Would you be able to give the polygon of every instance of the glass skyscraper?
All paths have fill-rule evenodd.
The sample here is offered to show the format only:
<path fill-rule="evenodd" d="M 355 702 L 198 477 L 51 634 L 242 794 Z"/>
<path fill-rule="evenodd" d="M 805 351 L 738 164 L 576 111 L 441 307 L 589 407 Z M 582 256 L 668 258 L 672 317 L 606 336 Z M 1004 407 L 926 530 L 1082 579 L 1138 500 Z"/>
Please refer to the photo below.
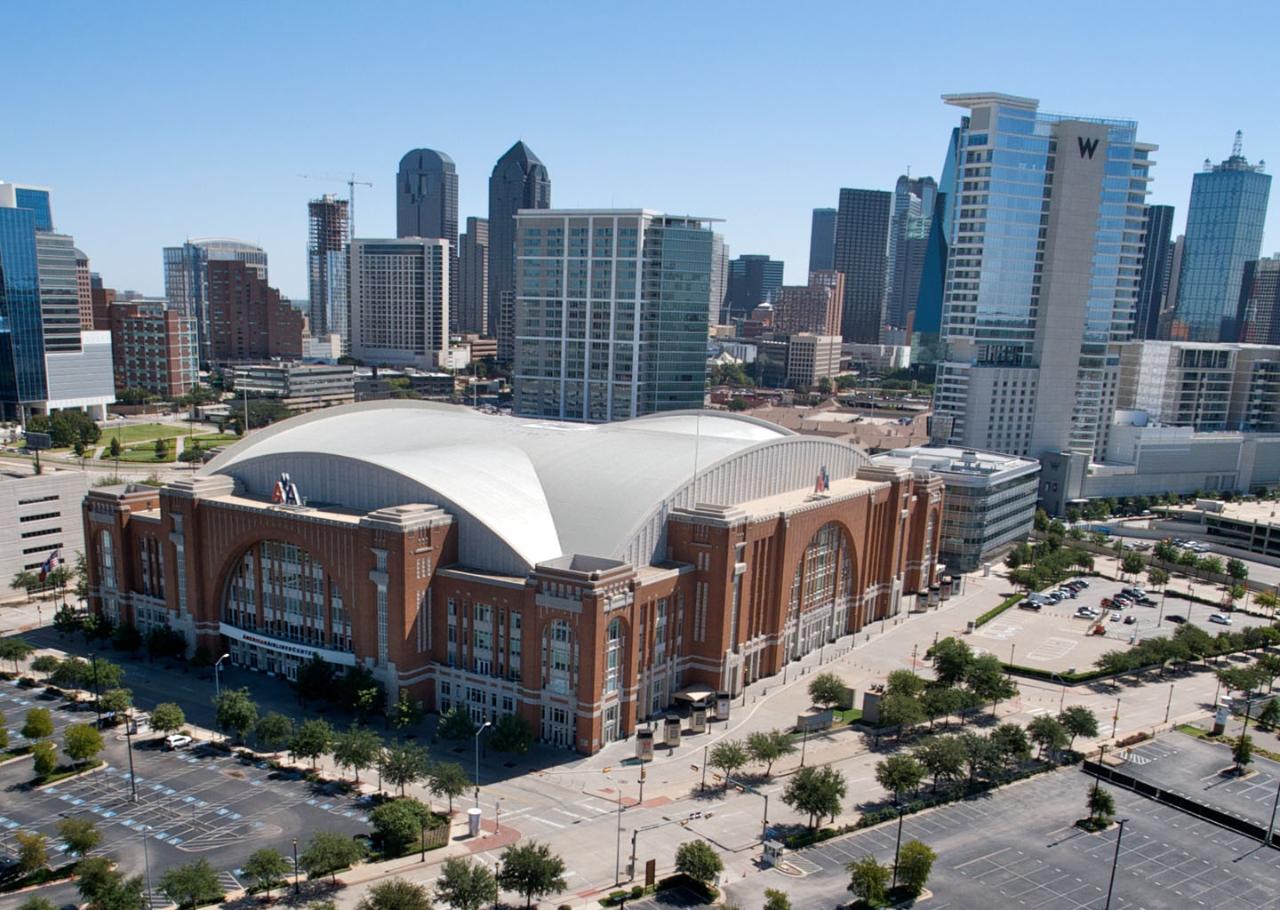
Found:
<path fill-rule="evenodd" d="M 708 219 L 665 215 L 646 210 L 562 210 L 525 211 L 516 216 L 515 407 L 517 414 L 594 422 L 619 420 L 659 411 L 699 408 L 703 405 L 713 251 L 712 230 Z"/>
<path fill-rule="evenodd" d="M 815 208 L 812 213 L 809 260 L 809 272 L 834 270 L 834 264 L 837 208 Z"/>
<path fill-rule="evenodd" d="M 956 198 L 947 200 L 949 252 L 942 318 L 945 361 L 939 365 L 933 436 L 956 445 L 1035 456 L 1048 451 L 1102 452 L 1114 399 L 1118 353 L 1110 345 L 1130 338 L 1137 296 L 1151 146 L 1138 142 L 1134 121 L 1047 114 L 1034 99 L 986 93 L 944 96 L 945 102 L 968 109 L 956 137 Z"/>
<path fill-rule="evenodd" d="M 488 246 L 487 333 L 499 339 L 499 361 L 510 364 L 514 356 L 513 326 L 503 321 L 504 307 L 509 317 L 512 312 L 516 285 L 516 213 L 523 209 L 548 209 L 550 205 L 550 182 L 548 170 L 535 153 L 522 141 L 518 141 L 499 158 L 490 175 L 488 190 Z"/>
<path fill-rule="evenodd" d="M 1245 263 L 1259 259 L 1272 177 L 1262 172 L 1262 164 L 1251 165 L 1242 153 L 1242 136 L 1237 132 L 1231 157 L 1217 165 L 1205 161 L 1206 169 L 1193 177 L 1176 305 L 1171 336 L 1178 340 L 1207 341 L 1235 341 L 1240 335 L 1236 318 Z"/>
<path fill-rule="evenodd" d="M 6 419 L 15 419 L 21 402 L 41 400 L 47 396 L 35 233 L 36 215 L 31 209 L 0 206 L 0 394 Z"/>

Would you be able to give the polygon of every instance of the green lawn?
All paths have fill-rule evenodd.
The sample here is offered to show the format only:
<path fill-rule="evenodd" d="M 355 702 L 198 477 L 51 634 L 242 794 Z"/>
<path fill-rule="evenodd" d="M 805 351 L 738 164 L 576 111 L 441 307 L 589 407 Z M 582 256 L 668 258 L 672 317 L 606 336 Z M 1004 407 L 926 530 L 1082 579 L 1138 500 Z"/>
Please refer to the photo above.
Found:
<path fill-rule="evenodd" d="M 184 427 L 174 425 L 154 423 L 146 423 L 112 427 L 104 430 L 98 444 L 109 446 L 111 438 L 118 437 L 122 445 L 128 445 L 148 440 L 152 441 L 158 438 L 170 438 L 186 435 L 187 431 Z"/>
<path fill-rule="evenodd" d="M 203 435 L 198 434 L 194 437 L 202 449 L 213 448 L 211 447 L 229 445 L 239 441 L 244 438 L 233 433 L 212 433 Z"/>

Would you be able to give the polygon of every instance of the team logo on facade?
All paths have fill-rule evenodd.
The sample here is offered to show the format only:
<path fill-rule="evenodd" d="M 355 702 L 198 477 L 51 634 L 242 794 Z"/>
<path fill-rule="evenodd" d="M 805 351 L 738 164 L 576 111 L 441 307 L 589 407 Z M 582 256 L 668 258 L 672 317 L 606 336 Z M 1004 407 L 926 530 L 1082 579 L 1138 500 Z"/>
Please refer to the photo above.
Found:
<path fill-rule="evenodd" d="M 289 473 L 282 473 L 274 488 L 272 498 L 273 503 L 280 504 L 301 506 L 303 504 L 297 486 L 291 479 Z"/>

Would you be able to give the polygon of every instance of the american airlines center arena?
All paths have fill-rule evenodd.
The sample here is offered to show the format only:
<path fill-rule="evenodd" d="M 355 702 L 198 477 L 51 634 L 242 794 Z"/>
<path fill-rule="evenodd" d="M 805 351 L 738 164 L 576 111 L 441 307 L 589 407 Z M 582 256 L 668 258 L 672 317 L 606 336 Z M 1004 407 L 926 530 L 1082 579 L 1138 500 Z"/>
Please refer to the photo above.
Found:
<path fill-rule="evenodd" d="M 672 412 L 609 424 L 585 425 L 485 414 L 462 407 L 405 400 L 335 407 L 284 421 L 234 444 L 197 473 L 159 488 L 133 484 L 94 488 L 84 502 L 91 607 L 116 621 L 132 621 L 143 632 L 162 624 L 184 633 L 190 650 L 200 646 L 245 667 L 290 678 L 314 655 L 339 667 L 368 666 L 393 702 L 404 689 L 432 711 L 463 707 L 479 722 L 518 713 L 545 742 L 589 754 L 681 700 L 731 692 L 836 639 L 904 611 L 935 582 L 942 502 L 942 481 L 872 464 L 860 449 L 725 412 Z"/>

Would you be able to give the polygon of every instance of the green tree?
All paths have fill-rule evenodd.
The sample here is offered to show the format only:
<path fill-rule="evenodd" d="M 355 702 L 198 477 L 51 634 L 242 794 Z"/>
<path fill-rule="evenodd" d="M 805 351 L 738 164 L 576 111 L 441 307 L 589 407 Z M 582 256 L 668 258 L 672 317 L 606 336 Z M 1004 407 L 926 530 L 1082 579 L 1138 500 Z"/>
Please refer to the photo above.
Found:
<path fill-rule="evenodd" d="M 910 670 L 900 669 L 890 672 L 887 678 L 885 690 L 888 695 L 900 695 L 910 698 L 917 698 L 924 692 L 926 682 Z"/>
<path fill-rule="evenodd" d="M 1218 575 L 1223 574 L 1224 566 L 1223 560 L 1220 557 L 1212 555 L 1207 555 L 1197 559 L 1196 568 L 1207 575 Z"/>
<path fill-rule="evenodd" d="M 796 749 L 793 736 L 785 730 L 778 729 L 770 731 L 759 731 L 749 734 L 746 741 L 746 747 L 751 760 L 758 763 L 765 763 L 765 777 L 771 776 L 772 764 L 781 758 L 794 753 Z"/>
<path fill-rule="evenodd" d="M 1032 741 L 1039 747 L 1041 759 L 1047 752 L 1051 755 L 1066 746 L 1073 738 L 1064 725 L 1056 718 L 1050 715 L 1038 715 L 1027 725 L 1027 733 Z"/>
<path fill-rule="evenodd" d="M 933 789 L 936 791 L 940 783 L 947 783 L 960 780 L 964 775 L 967 756 L 964 744 L 958 736 L 940 736 L 927 739 L 913 751 L 913 756 L 933 778 Z"/>
<path fill-rule="evenodd" d="M 309 760 L 315 769 L 318 758 L 328 750 L 334 738 L 333 727 L 325 720 L 313 718 L 305 721 L 296 729 L 289 743 L 289 749 L 295 756 Z"/>
<path fill-rule="evenodd" d="M 32 672 L 43 674 L 47 677 L 58 667 L 59 659 L 52 655 L 46 654 L 35 657 L 32 661 L 30 667 Z"/>
<path fill-rule="evenodd" d="M 248 731 L 254 728 L 258 718 L 258 709 L 247 688 L 224 690 L 214 701 L 216 723 L 219 729 L 233 734 L 238 741 L 242 741 Z"/>
<path fill-rule="evenodd" d="M 407 690 L 402 688 L 399 694 L 397 702 L 388 713 L 388 718 L 392 727 L 396 729 L 404 729 L 420 724 L 425 716 L 423 703 L 419 700 L 411 698 Z"/>
<path fill-rule="evenodd" d="M 48 856 L 48 844 L 45 836 L 37 832 L 18 831 L 15 836 L 19 864 L 24 875 L 29 875 L 46 867 Z"/>
<path fill-rule="evenodd" d="M 816 675 L 810 682 L 808 686 L 808 693 L 813 703 L 824 708 L 829 708 L 840 704 L 845 697 L 846 687 L 842 679 L 834 673 L 824 672 Z"/>
<path fill-rule="evenodd" d="M 120 716 L 132 706 L 132 691 L 125 688 L 114 688 L 104 691 L 100 697 L 99 702 L 102 712 L 112 712 Z"/>
<path fill-rule="evenodd" d="M 782 795 L 783 802 L 792 808 L 809 816 L 808 826 L 814 830 L 823 817 L 834 817 L 840 813 L 843 800 L 847 792 L 847 784 L 842 774 L 829 766 L 810 766 L 799 769 L 788 781 Z"/>
<path fill-rule="evenodd" d="M 718 853 L 704 840 L 695 840 L 681 843 L 676 851 L 675 866 L 676 870 L 705 886 L 711 886 L 724 867 Z"/>
<path fill-rule="evenodd" d="M 847 888 L 868 908 L 884 908 L 888 902 L 888 892 L 892 871 L 890 867 L 877 861 L 870 853 L 861 859 L 851 862 L 846 868 L 850 875 L 850 883 Z"/>
<path fill-rule="evenodd" d="M 974 654 L 966 642 L 949 636 L 939 641 L 929 649 L 928 656 L 932 658 L 936 681 L 939 686 L 948 687 L 958 686 L 968 678 L 970 668 L 974 660 Z"/>
<path fill-rule="evenodd" d="M 299 867 L 306 872 L 309 880 L 330 875 L 332 883 L 336 885 L 336 872 L 350 867 L 363 857 L 363 849 L 357 841 L 338 833 L 327 831 L 319 831 L 312 836 L 298 860 Z"/>
<path fill-rule="evenodd" d="M 353 723 L 347 731 L 335 735 L 332 744 L 335 763 L 340 767 L 352 770 L 358 784 L 360 771 L 372 767 L 376 761 L 382 749 L 382 742 L 376 731 Z"/>
<path fill-rule="evenodd" d="M 19 662 L 26 659 L 35 649 L 30 643 L 21 638 L 10 638 L 0 639 L 0 660 L 7 660 L 12 661 L 15 674 L 19 672 Z"/>
<path fill-rule="evenodd" d="M 175 903 L 180 910 L 187 910 L 202 905 L 221 901 L 224 895 L 217 871 L 207 859 L 200 859 L 189 863 L 168 869 L 161 877 L 158 884 L 159 890 Z"/>
<path fill-rule="evenodd" d="M 724 776 L 723 786 L 727 788 L 729 778 L 749 761 L 749 755 L 747 750 L 740 741 L 726 740 L 711 746 L 708 763 L 712 767 L 721 770 Z"/>
<path fill-rule="evenodd" d="M 179 705 L 171 702 L 157 704 L 152 710 L 150 724 L 153 730 L 163 735 L 174 733 L 181 729 L 186 723 L 185 713 Z"/>
<path fill-rule="evenodd" d="M 420 747 L 411 743 L 394 743 L 386 748 L 382 753 L 379 766 L 382 778 L 393 787 L 399 787 L 400 795 L 404 796 L 405 786 L 425 777 L 428 770 L 427 752 Z"/>
<path fill-rule="evenodd" d="M 474 735 L 476 730 L 475 725 L 467 713 L 456 705 L 440 715 L 436 730 L 436 735 L 441 738 L 449 740 L 465 739 Z"/>
<path fill-rule="evenodd" d="M 313 654 L 312 658 L 299 666 L 294 686 L 295 690 L 304 701 L 317 700 L 326 700 L 331 697 L 334 689 L 334 673 L 333 666 L 318 655 Z"/>
<path fill-rule="evenodd" d="M 1096 786 L 1090 789 L 1087 799 L 1087 806 L 1090 820 L 1096 824 L 1103 826 L 1113 817 L 1115 810 L 1115 802 L 1110 792 Z"/>
<path fill-rule="evenodd" d="M 565 865 L 562 859 L 551 851 L 548 845 L 534 841 L 527 841 L 506 848 L 500 857 L 500 866 L 496 879 L 501 888 L 518 893 L 526 899 L 526 908 L 531 908 L 533 900 L 565 889 L 566 883 L 564 877 Z"/>
<path fill-rule="evenodd" d="M 429 891 L 426 887 L 400 878 L 393 878 L 372 886 L 356 905 L 356 910 L 433 910 Z"/>
<path fill-rule="evenodd" d="M 880 706 L 880 720 L 883 725 L 897 727 L 897 738 L 901 739 L 902 735 L 918 724 L 923 723 L 927 718 L 923 703 L 918 699 L 900 694 L 888 694 L 882 700 Z"/>
<path fill-rule="evenodd" d="M 913 897 L 919 896 L 927 883 L 934 862 L 937 858 L 935 851 L 917 839 L 912 839 L 900 847 L 898 864 L 897 879 L 901 887 Z"/>
<path fill-rule="evenodd" d="M 1259 725 L 1265 729 L 1274 729 L 1280 721 L 1280 702 L 1275 699 L 1270 699 L 1264 707 L 1257 720 Z"/>
<path fill-rule="evenodd" d="M 779 890 L 770 888 L 766 888 L 764 893 L 765 899 L 763 910 L 792 910 L 791 904 L 788 896 L 786 892 Z"/>
<path fill-rule="evenodd" d="M 276 754 L 282 749 L 286 748 L 294 737 L 294 724 L 288 716 L 272 711 L 258 719 L 254 727 L 254 738 L 259 747 Z"/>
<path fill-rule="evenodd" d="M 102 749 L 104 745 L 102 737 L 98 729 L 88 724 L 71 724 L 63 731 L 63 750 L 73 762 L 77 766 L 94 758 Z"/>
<path fill-rule="evenodd" d="M 1168 584 L 1169 578 L 1169 573 L 1164 569 L 1157 567 L 1149 567 L 1146 572 L 1148 583 L 1155 588 L 1163 588 Z"/>
<path fill-rule="evenodd" d="M 20 732 L 25 739 L 33 741 L 40 740 L 52 736 L 54 728 L 51 712 L 46 708 L 29 708 L 25 715 L 25 722 Z"/>
<path fill-rule="evenodd" d="M 1017 687 L 1005 674 L 1002 664 L 997 657 L 991 654 L 985 654 L 974 659 L 966 676 L 966 681 L 970 690 L 984 702 L 991 702 L 993 717 L 1000 700 L 1010 698 L 1017 694 Z"/>
<path fill-rule="evenodd" d="M 1145 565 L 1145 561 L 1141 555 L 1136 553 L 1130 553 L 1125 555 L 1121 561 L 1121 568 L 1123 573 L 1136 577 L 1143 569 Z"/>
<path fill-rule="evenodd" d="M 18 906 L 18 910 L 57 910 L 56 906 L 49 899 L 36 895 L 27 898 Z"/>
<path fill-rule="evenodd" d="M 1026 732 L 1019 725 L 1012 723 L 1006 723 L 998 726 L 990 735 L 990 740 L 995 748 L 1000 761 L 1004 766 L 1009 767 L 1029 758 L 1031 753 L 1031 747 Z"/>
<path fill-rule="evenodd" d="M 1033 517 L 1033 526 L 1035 531 L 1039 533 L 1045 533 L 1049 530 L 1050 520 L 1046 511 L 1042 508 L 1037 508 Z"/>
<path fill-rule="evenodd" d="M 118 436 L 112 436 L 108 447 L 110 456 L 114 459 L 118 459 L 122 453 L 122 446 Z"/>
<path fill-rule="evenodd" d="M 1243 734 L 1237 738 L 1233 746 L 1232 755 L 1235 765 L 1236 771 L 1243 771 L 1247 765 L 1251 763 L 1253 759 L 1253 742 L 1251 737 L 1247 734 Z"/>
<path fill-rule="evenodd" d="M 38 777 L 46 777 L 57 769 L 57 749 L 53 743 L 46 741 L 36 742 L 32 749 L 34 771 Z"/>
<path fill-rule="evenodd" d="M 517 714 L 506 714 L 498 719 L 489 738 L 489 747 L 498 752 L 521 754 L 526 753 L 534 741 L 534 732 L 526 721 Z"/>
<path fill-rule="evenodd" d="M 264 892 L 268 900 L 272 889 L 285 885 L 287 881 L 286 877 L 293 867 L 288 859 L 275 848 L 261 848 L 250 855 L 243 865 L 242 870 L 245 876 L 254 882 L 255 890 Z"/>
<path fill-rule="evenodd" d="M 440 877 L 436 880 L 436 898 L 457 910 L 479 910 L 497 902 L 499 895 L 498 885 L 494 875 L 482 864 L 462 857 L 454 857 L 445 861 Z"/>
<path fill-rule="evenodd" d="M 1081 736 L 1092 738 L 1098 736 L 1098 722 L 1095 713 L 1082 705 L 1066 706 L 1058 718 L 1070 737 L 1067 745 L 1069 749 L 1073 747 L 1075 738 Z"/>
<path fill-rule="evenodd" d="M 893 793 L 895 805 L 899 802 L 902 792 L 917 790 L 925 775 L 925 767 L 915 758 L 910 755 L 892 755 L 878 762 L 875 768 L 875 779 L 884 789 Z"/>
<path fill-rule="evenodd" d="M 385 854 L 392 857 L 401 855 L 410 847 L 418 844 L 422 830 L 426 827 L 435 827 L 436 820 L 427 807 L 416 799 L 402 798 L 384 802 L 368 814 L 375 833 L 379 837 Z"/>
<path fill-rule="evenodd" d="M 456 762 L 436 762 L 429 765 L 426 772 L 427 785 L 431 793 L 438 797 L 446 797 L 448 801 L 448 812 L 452 815 L 452 804 L 454 799 L 462 795 L 466 790 L 469 784 L 469 779 L 464 768 Z"/>
<path fill-rule="evenodd" d="M 58 837 L 63 844 L 67 853 L 82 858 L 101 843 L 101 833 L 93 821 L 85 817 L 69 817 L 61 820 L 57 826 Z"/>

